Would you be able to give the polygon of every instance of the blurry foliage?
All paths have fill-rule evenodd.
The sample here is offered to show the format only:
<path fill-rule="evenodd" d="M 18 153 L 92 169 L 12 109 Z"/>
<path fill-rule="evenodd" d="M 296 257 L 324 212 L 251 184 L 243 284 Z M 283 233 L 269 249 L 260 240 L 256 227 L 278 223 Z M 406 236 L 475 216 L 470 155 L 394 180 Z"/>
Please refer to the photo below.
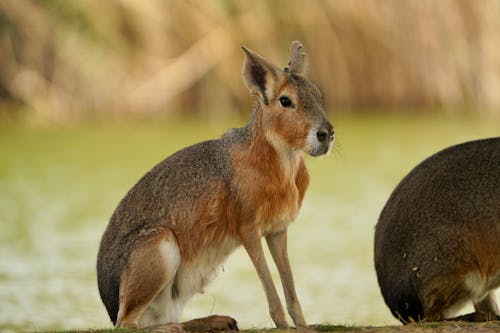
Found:
<path fill-rule="evenodd" d="M 23 109 L 44 119 L 63 121 L 104 113 L 109 115 L 189 113 L 215 115 L 249 111 L 250 98 L 241 79 L 242 54 L 238 46 L 242 43 L 262 54 L 275 63 L 285 65 L 288 60 L 288 45 L 294 38 L 302 41 L 309 55 L 310 75 L 323 90 L 329 107 L 347 109 L 372 108 L 442 108 L 450 110 L 472 109 L 500 113 L 500 0 L 406 0 L 293 1 L 287 0 L 261 1 L 245 1 L 113 0 L 109 1 L 87 0 L 51 0 L 39 1 L 17 0 L 0 0 L 0 112 L 13 113 Z"/>

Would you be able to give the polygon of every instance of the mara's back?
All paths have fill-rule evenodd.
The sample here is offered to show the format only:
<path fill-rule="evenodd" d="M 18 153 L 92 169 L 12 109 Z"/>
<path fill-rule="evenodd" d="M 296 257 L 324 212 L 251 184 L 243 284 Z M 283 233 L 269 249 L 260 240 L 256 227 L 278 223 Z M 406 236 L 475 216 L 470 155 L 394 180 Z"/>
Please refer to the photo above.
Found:
<path fill-rule="evenodd" d="M 202 142 L 178 151 L 161 162 L 142 177 L 120 202 L 111 218 L 100 244 L 97 265 L 99 291 L 111 318 L 115 323 L 118 310 L 120 276 L 127 264 L 130 255 L 144 240 L 162 232 L 167 228 L 173 231 L 177 238 L 187 243 L 193 243 L 191 248 L 198 246 L 195 239 L 190 239 L 190 230 L 202 226 L 192 225 L 195 221 L 201 224 L 207 222 L 207 218 L 217 219 L 218 216 L 200 216 L 207 213 L 207 209 L 199 209 L 212 205 L 215 211 L 224 207 L 214 207 L 224 202 L 212 202 L 215 198 L 220 199 L 219 194 L 227 194 L 230 185 L 231 169 L 227 151 L 244 129 L 238 129 L 221 139 Z M 183 248 L 188 251 L 190 246 Z M 189 253 L 183 256 L 188 257 Z"/>
<path fill-rule="evenodd" d="M 379 284 L 386 303 L 397 318 L 407 322 L 428 317 L 434 320 L 441 319 L 442 311 L 469 297 L 474 298 L 464 286 L 470 277 L 477 273 L 480 280 L 494 288 L 494 284 L 500 284 L 500 137 L 463 143 L 446 149 L 433 155 L 414 168 L 399 184 L 390 197 L 380 216 L 375 235 L 375 263 Z"/>

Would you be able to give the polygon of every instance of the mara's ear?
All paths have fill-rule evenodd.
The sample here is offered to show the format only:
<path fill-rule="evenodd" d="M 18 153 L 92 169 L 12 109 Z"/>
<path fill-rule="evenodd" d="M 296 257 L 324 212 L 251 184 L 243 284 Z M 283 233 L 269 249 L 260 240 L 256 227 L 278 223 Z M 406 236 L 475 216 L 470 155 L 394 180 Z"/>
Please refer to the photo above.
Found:
<path fill-rule="evenodd" d="M 301 42 L 297 41 L 293 41 L 290 46 L 290 53 L 291 59 L 288 65 L 284 70 L 287 73 L 296 73 L 305 76 L 307 68 L 306 59 L 306 55 L 303 50 L 303 46 Z"/>
<path fill-rule="evenodd" d="M 276 87 L 282 74 L 280 70 L 277 67 L 270 63 L 264 58 L 242 45 L 241 47 L 245 54 L 242 72 L 244 81 L 251 94 L 257 96 L 263 104 L 268 105 L 269 101 L 274 98 Z"/>

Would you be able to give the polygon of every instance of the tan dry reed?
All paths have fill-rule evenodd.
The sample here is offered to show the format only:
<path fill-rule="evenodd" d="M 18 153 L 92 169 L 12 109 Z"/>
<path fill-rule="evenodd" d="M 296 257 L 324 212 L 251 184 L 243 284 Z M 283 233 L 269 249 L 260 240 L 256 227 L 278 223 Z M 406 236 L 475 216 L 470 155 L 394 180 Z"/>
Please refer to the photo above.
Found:
<path fill-rule="evenodd" d="M 500 0 L 398 0 L 294 1 L 286 0 L 264 1 L 198 1 L 152 0 L 145 1 L 51 0 L 46 1 L 0 0 L 0 103 L 4 112 L 12 113 L 24 108 L 45 119 L 63 121 L 103 113 L 121 115 L 133 113 L 148 114 L 204 114 L 216 116 L 249 111 L 249 99 L 241 79 L 242 54 L 238 46 L 242 43 L 277 62 L 286 64 L 290 40 L 298 39 L 302 41 L 309 56 L 310 74 L 323 89 L 328 107 L 339 109 L 444 109 L 452 111 L 469 110 L 500 113 Z"/>

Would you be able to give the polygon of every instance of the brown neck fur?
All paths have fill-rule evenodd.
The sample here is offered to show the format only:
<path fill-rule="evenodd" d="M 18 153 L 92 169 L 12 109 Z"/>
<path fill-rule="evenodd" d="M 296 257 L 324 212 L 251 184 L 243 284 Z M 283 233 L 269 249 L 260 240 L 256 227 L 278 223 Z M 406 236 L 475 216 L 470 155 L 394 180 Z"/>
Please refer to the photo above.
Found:
<path fill-rule="evenodd" d="M 309 181 L 309 177 L 302 156 L 300 152 L 276 146 L 269 140 L 263 120 L 263 110 L 257 106 L 248 125 L 251 132 L 250 140 L 233 148 L 231 158 L 235 174 L 234 184 L 241 199 L 242 207 L 242 215 L 248 221 L 239 221 L 244 224 L 249 223 L 254 227 L 256 223 L 263 233 L 275 231 L 282 229 L 294 218 L 300 206 Z"/>
<path fill-rule="evenodd" d="M 251 138 L 248 149 L 248 166 L 252 167 L 257 172 L 269 179 L 274 181 L 285 182 L 294 181 L 297 174 L 299 165 L 302 158 L 302 153 L 287 148 L 279 147 L 269 139 L 268 131 L 264 123 L 264 115 L 261 106 L 257 105 L 249 124 L 251 128 Z"/>

